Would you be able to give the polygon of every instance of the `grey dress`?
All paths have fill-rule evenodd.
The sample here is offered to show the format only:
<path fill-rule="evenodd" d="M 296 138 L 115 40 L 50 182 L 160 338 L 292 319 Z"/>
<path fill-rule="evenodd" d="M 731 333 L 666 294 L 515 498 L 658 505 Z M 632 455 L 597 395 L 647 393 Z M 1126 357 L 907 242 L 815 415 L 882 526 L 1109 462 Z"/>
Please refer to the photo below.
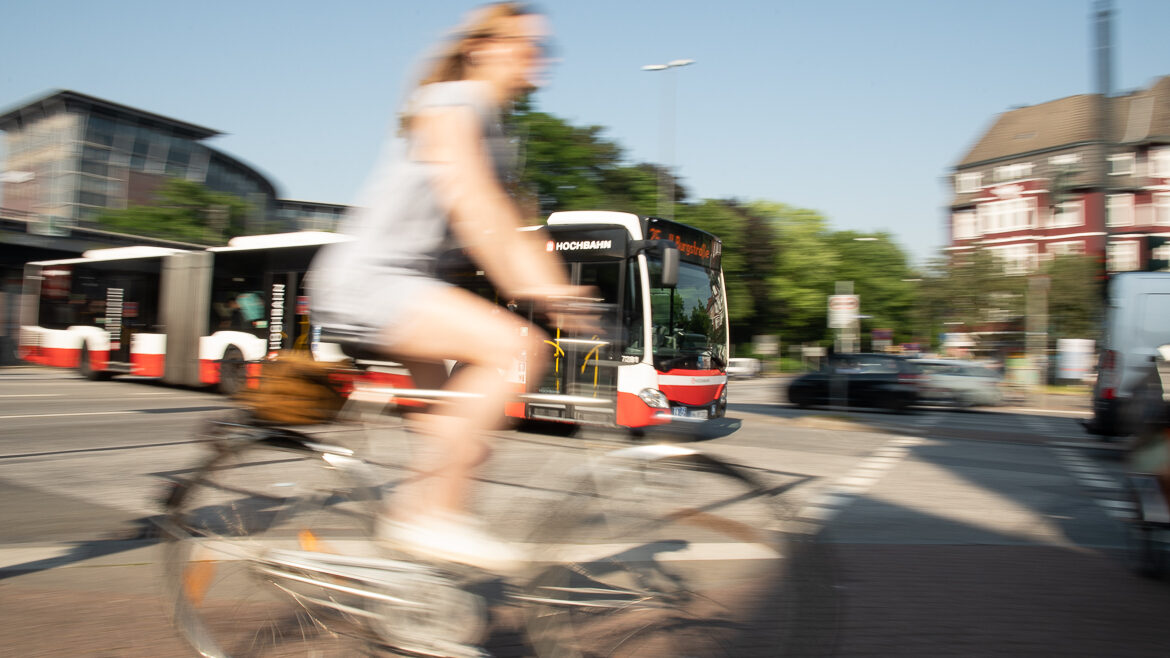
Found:
<path fill-rule="evenodd" d="M 353 239 L 324 246 L 313 262 L 309 277 L 312 323 L 331 331 L 369 338 L 374 334 L 390 336 L 409 319 L 411 306 L 426 303 L 434 287 L 448 285 L 435 278 L 436 257 L 458 245 L 449 229 L 448 215 L 437 195 L 433 181 L 442 165 L 410 159 L 411 141 L 408 137 L 390 141 L 362 194 L 360 203 L 349 211 L 340 228 Z M 469 106 L 479 117 L 492 167 L 502 182 L 515 163 L 515 154 L 503 131 L 497 109 L 491 104 L 487 84 L 470 80 L 429 84 L 414 93 L 407 108 L 413 113 L 444 106 Z"/>

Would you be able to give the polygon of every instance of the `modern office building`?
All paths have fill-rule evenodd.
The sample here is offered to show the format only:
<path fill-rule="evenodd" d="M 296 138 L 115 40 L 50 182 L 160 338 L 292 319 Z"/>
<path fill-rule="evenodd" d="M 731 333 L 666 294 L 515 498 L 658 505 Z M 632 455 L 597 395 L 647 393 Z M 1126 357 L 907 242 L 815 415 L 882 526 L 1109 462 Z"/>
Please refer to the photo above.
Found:
<path fill-rule="evenodd" d="M 22 217 L 56 226 L 86 226 L 104 210 L 151 203 L 154 191 L 168 178 L 182 178 L 247 200 L 253 207 L 248 223 L 249 234 L 304 229 L 331 230 L 346 207 L 335 204 L 280 200 L 276 185 L 252 166 L 205 143 L 219 131 L 68 90 L 53 92 L 0 114 L 0 129 L 6 133 L 7 159 L 3 167 L 3 206 L 6 217 Z"/>
<path fill-rule="evenodd" d="M 1008 273 L 1033 272 L 1041 262 L 1063 252 L 1107 256 L 1110 271 L 1142 269 L 1151 257 L 1165 259 L 1169 253 L 1150 253 L 1149 235 L 1170 237 L 1170 75 L 1157 80 L 1148 88 L 1102 99 L 1098 94 L 1077 95 L 1032 106 L 1013 109 L 1000 115 L 952 170 L 953 195 L 949 217 L 950 253 L 987 249 L 1000 256 Z M 1103 99 L 1107 104 L 1108 128 L 1102 120 Z"/>
<path fill-rule="evenodd" d="M 195 246 L 110 233 L 94 220 L 103 210 L 154 203 L 153 194 L 167 178 L 181 178 L 245 199 L 252 207 L 244 228 L 249 234 L 301 230 L 333 230 L 347 206 L 280 199 L 276 185 L 255 168 L 207 144 L 219 131 L 72 91 L 56 91 L 0 113 L 0 129 L 5 132 L 6 158 L 0 165 L 0 364 L 16 363 L 13 338 L 18 328 L 16 309 L 24 262 L 75 256 L 88 249 L 142 243 L 176 247 Z"/>

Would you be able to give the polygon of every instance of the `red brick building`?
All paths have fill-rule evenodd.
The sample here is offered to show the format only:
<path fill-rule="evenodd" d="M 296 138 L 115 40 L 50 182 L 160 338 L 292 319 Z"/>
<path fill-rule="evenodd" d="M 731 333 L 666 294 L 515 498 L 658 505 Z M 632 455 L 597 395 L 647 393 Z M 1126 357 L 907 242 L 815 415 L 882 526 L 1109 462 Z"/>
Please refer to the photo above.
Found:
<path fill-rule="evenodd" d="M 1102 140 L 1102 98 L 1096 94 L 1079 95 L 1008 111 L 1000 115 L 955 167 L 951 181 L 954 193 L 949 216 L 950 253 L 986 248 L 1002 258 L 1007 272 L 1020 273 L 1034 270 L 1042 261 L 1062 253 L 1107 254 L 1111 271 L 1144 269 L 1150 257 L 1148 235 L 1170 237 L 1170 75 L 1156 80 L 1149 88 L 1107 99 L 1109 123 L 1107 140 Z M 1164 247 L 1152 257 L 1170 259 L 1170 248 Z"/>

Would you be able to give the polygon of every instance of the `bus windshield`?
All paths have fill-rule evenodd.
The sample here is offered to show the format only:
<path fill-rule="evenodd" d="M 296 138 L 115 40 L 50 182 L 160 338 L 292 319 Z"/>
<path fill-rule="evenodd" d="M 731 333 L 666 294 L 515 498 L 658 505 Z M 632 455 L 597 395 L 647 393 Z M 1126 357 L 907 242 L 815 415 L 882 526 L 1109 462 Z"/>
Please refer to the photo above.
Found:
<path fill-rule="evenodd" d="M 656 369 L 663 372 L 675 369 L 722 369 L 726 367 L 727 312 L 719 270 L 704 267 L 694 263 L 682 262 L 680 266 L 678 286 L 673 289 L 651 287 L 652 336 L 654 347 L 654 362 Z M 661 259 L 650 258 L 650 282 L 652 286 L 661 279 Z"/>

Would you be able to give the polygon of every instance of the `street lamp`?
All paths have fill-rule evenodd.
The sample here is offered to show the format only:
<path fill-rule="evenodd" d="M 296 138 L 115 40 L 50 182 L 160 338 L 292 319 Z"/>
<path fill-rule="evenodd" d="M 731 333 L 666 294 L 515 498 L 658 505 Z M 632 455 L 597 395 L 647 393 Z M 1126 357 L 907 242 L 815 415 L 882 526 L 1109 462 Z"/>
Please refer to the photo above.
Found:
<path fill-rule="evenodd" d="M 662 157 L 663 161 L 659 177 L 659 202 L 658 215 L 667 218 L 672 218 L 674 199 L 674 186 L 672 180 L 668 182 L 663 180 L 670 176 L 673 167 L 674 127 L 674 90 L 673 75 L 667 75 L 663 85 Z M 651 72 L 664 71 L 693 64 L 696 61 L 689 59 L 677 59 L 664 64 L 643 65 L 642 70 Z"/>

